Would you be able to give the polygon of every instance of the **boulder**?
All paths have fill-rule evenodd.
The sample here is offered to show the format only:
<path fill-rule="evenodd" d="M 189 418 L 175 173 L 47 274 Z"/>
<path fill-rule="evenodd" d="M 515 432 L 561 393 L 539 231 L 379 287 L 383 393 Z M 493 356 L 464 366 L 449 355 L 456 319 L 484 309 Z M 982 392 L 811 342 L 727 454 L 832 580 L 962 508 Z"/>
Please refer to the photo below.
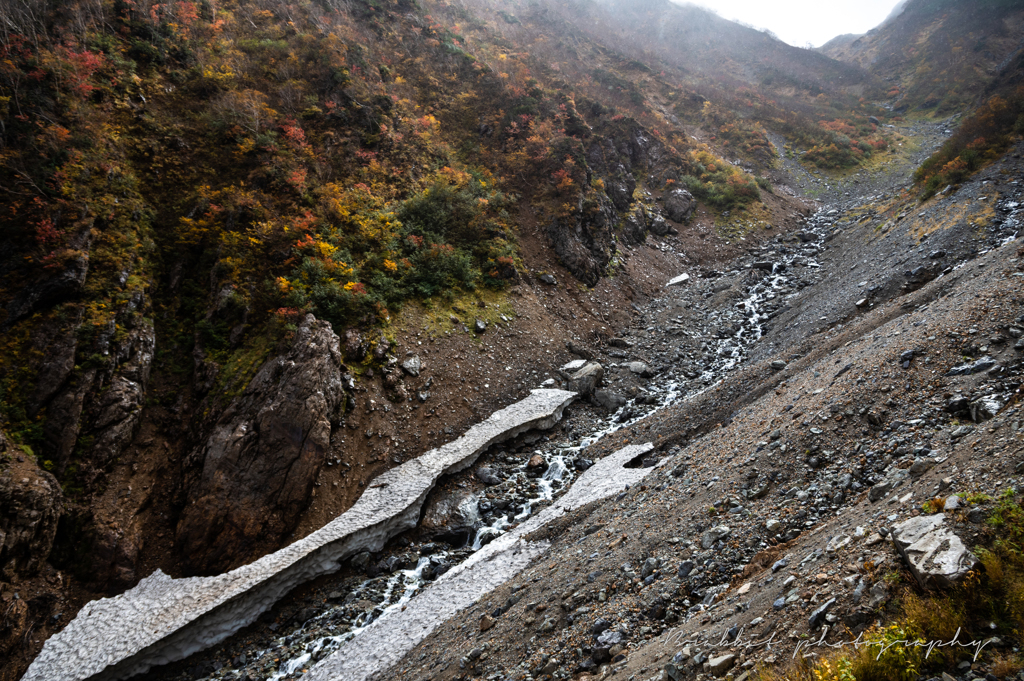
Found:
<path fill-rule="evenodd" d="M 701 546 L 705 549 L 710 549 L 718 541 L 728 536 L 731 532 L 731 528 L 725 525 L 721 525 L 713 528 L 704 533 L 701 539 Z"/>
<path fill-rule="evenodd" d="M 685 189 L 678 188 L 672 190 L 665 195 L 663 202 L 666 216 L 672 221 L 681 223 L 687 221 L 692 214 L 696 204 L 693 196 Z"/>
<path fill-rule="evenodd" d="M 645 363 L 637 361 L 629 362 L 629 370 L 633 373 L 645 378 L 650 378 L 654 376 L 654 373 L 650 366 Z"/>
<path fill-rule="evenodd" d="M 707 662 L 707 671 L 715 676 L 721 676 L 735 665 L 736 655 L 732 653 L 726 653 L 726 654 L 709 658 Z"/>
<path fill-rule="evenodd" d="M 498 477 L 493 469 L 489 467 L 480 467 L 476 469 L 475 474 L 478 480 L 486 485 L 491 486 L 497 485 L 501 483 L 501 479 Z"/>
<path fill-rule="evenodd" d="M 961 582 L 980 562 L 965 546 L 962 541 L 946 524 L 946 517 L 942 512 L 932 515 L 914 517 L 893 527 L 891 534 L 895 547 L 922 588 L 928 589 L 947 588 Z"/>
<path fill-rule="evenodd" d="M 428 531 L 447 532 L 452 532 L 471 528 L 480 518 L 479 507 L 479 498 L 474 494 L 465 490 L 458 489 L 449 493 L 436 494 L 427 504 L 420 526 Z"/>
<path fill-rule="evenodd" d="M 589 362 L 576 371 L 570 376 L 569 381 L 568 390 L 575 392 L 583 396 L 588 396 L 594 393 L 595 389 L 600 385 L 603 379 L 604 371 L 603 366 L 596 362 Z"/>
<path fill-rule="evenodd" d="M 627 403 L 628 399 L 617 393 L 606 390 L 597 390 L 594 394 L 594 401 L 601 406 L 610 411 L 616 411 Z"/>
<path fill-rule="evenodd" d="M 655 212 L 650 214 L 649 219 L 649 231 L 658 236 L 664 236 L 668 235 L 671 229 L 670 225 L 660 213 Z"/>

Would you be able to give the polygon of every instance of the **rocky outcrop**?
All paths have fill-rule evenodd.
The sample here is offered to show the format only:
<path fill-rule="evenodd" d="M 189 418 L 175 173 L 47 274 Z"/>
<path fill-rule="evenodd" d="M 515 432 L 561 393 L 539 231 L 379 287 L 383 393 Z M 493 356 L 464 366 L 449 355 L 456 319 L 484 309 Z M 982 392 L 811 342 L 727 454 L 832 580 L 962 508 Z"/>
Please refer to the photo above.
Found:
<path fill-rule="evenodd" d="M 218 571 L 251 558 L 255 543 L 264 541 L 277 542 L 294 528 L 302 511 L 307 507 L 314 480 L 329 450 L 332 427 L 337 423 L 345 402 L 342 380 L 340 342 L 328 323 L 308 315 L 296 332 L 290 351 L 267 361 L 253 378 L 245 392 L 233 401 L 221 415 L 204 442 L 187 456 L 185 486 L 188 501 L 178 525 L 176 541 L 192 572 Z"/>
<path fill-rule="evenodd" d="M 41 469 L 29 458 L 9 448 L 3 434 L 0 434 L 0 576 L 8 580 L 34 575 L 48 558 L 56 532 L 58 520 L 63 508 L 63 496 L 57 480 L 49 473 Z"/>
<path fill-rule="evenodd" d="M 26 286 L 16 294 L 7 306 L 7 316 L 0 328 L 0 331 L 5 331 L 22 319 L 41 307 L 72 297 L 81 291 L 89 271 L 89 259 L 86 253 L 81 253 L 67 262 L 62 270 L 55 274 L 46 273 L 38 280 Z"/>
<path fill-rule="evenodd" d="M 615 214 L 609 199 L 605 197 L 600 201 L 588 201 L 583 203 L 580 211 L 568 217 L 555 218 L 549 225 L 547 232 L 561 263 L 580 281 L 590 286 L 594 286 L 604 274 L 615 250 L 615 245 L 612 236 L 612 229 L 615 223 Z"/>
<path fill-rule="evenodd" d="M 57 528 L 57 521 L 63 508 L 63 496 L 55 478 L 47 472 L 39 468 L 34 461 L 21 457 L 24 461 L 17 461 L 16 455 L 9 453 L 1 456 L 9 460 L 7 467 L 0 470 L 0 576 L 6 580 L 33 576 L 46 561 L 52 547 Z M 0 450 L 4 449 L 5 442 L 0 434 Z"/>

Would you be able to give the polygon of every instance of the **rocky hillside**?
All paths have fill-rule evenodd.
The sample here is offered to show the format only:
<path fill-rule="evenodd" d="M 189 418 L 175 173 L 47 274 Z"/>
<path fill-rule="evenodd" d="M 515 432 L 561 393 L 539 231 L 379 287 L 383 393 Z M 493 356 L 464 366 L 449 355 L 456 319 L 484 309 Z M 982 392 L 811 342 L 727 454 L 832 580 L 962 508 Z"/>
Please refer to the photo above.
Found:
<path fill-rule="evenodd" d="M 458 663 L 440 644 L 467 622 L 451 622 L 416 654 L 455 677 L 496 664 L 535 675 L 591 673 L 624 651 L 638 625 L 653 637 L 667 624 L 700 621 L 728 584 L 727 576 L 812 544 L 812 530 L 841 517 L 874 530 L 858 494 L 901 476 L 907 456 L 963 446 L 950 420 L 978 423 L 1016 408 L 1015 274 L 1019 148 L 1013 124 L 977 165 L 924 205 L 907 179 L 953 124 L 905 123 L 890 113 L 911 90 L 885 94 L 876 65 L 843 63 L 691 8 L 659 3 L 315 2 L 9 2 L 0 3 L 0 179 L 5 226 L 0 241 L 0 605 L 1 680 L 18 678 L 46 641 L 92 599 L 122 593 L 158 569 L 174 577 L 222 574 L 307 536 L 349 509 L 382 473 L 446 443 L 538 386 L 563 386 L 583 396 L 558 431 L 526 434 L 483 455 L 483 468 L 441 480 L 418 529 L 343 565 L 335 579 L 311 584 L 220 647 L 158 672 L 183 678 L 300 675 L 306 642 L 357 633 L 388 608 L 401 611 L 399 580 L 409 580 L 408 596 L 561 495 L 595 460 L 627 443 L 654 442 L 652 482 L 584 512 L 603 514 L 602 528 L 577 537 L 583 517 L 547 530 L 559 594 L 596 570 L 604 586 L 572 607 L 504 618 L 504 605 L 487 611 L 508 659 L 488 649 Z M 692 560 L 702 581 L 680 579 L 650 623 L 645 580 L 675 560 Z M 613 645 L 584 644 L 586 611 L 626 627 Z M 1018 11 L 998 4 L 987 30 L 1003 49 Z M 977 360 L 986 366 L 946 386 L 926 372 Z M 892 370 L 884 334 L 912 338 Z M 571 541 L 608 544 L 591 568 Z M 551 619 L 544 651 L 522 636 Z M 844 385 L 842 399 L 819 385 L 830 373 Z M 730 531 L 702 546 L 703 533 L 721 525 Z M 339 606 L 310 630 L 325 601 Z M 1007 480 L 991 471 L 985 494 Z M 678 531 L 658 514 L 678 510 Z"/>
<path fill-rule="evenodd" d="M 864 68 L 885 82 L 896 109 L 900 111 L 923 111 L 946 115 L 974 105 L 989 83 L 1013 65 L 1024 46 L 1020 35 L 1024 24 L 1024 10 L 1016 2 L 988 1 L 967 2 L 940 0 L 910 0 L 880 26 L 861 36 L 841 36 L 818 48 L 821 53 L 839 61 Z"/>

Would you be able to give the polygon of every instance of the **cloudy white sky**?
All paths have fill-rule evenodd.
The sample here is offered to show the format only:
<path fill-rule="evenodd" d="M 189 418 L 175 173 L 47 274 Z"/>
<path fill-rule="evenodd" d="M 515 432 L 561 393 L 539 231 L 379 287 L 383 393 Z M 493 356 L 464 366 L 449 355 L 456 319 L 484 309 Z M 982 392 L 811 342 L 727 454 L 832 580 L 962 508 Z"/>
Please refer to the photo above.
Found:
<path fill-rule="evenodd" d="M 863 33 L 881 23 L 896 5 L 898 0 L 691 0 L 693 4 L 712 9 L 725 19 L 736 20 L 755 27 L 769 30 L 788 44 L 802 47 L 808 44 L 819 46 L 838 35 L 848 33 Z"/>

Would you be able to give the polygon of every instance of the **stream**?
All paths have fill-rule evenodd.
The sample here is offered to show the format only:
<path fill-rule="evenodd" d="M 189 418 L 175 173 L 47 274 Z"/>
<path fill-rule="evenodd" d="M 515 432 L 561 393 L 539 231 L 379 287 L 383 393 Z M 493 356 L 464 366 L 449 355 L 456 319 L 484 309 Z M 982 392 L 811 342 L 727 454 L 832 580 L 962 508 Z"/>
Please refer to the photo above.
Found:
<path fill-rule="evenodd" d="M 690 399 L 716 385 L 746 359 L 750 348 L 765 334 L 765 325 L 779 307 L 802 288 L 797 270 L 805 274 L 820 268 L 815 256 L 821 251 L 825 230 L 833 223 L 826 207 L 805 222 L 799 242 L 782 247 L 771 241 L 762 246 L 765 260 L 754 265 L 765 274 L 745 287 L 745 295 L 729 309 L 714 312 L 718 318 L 734 322 L 735 332 L 727 337 L 708 338 L 703 371 L 688 378 L 673 370 L 646 385 L 646 393 L 633 398 L 615 412 L 596 420 L 588 433 L 575 433 L 571 439 L 552 440 L 542 436 L 515 452 L 496 451 L 480 458 L 494 460 L 504 478 L 499 486 L 487 487 L 487 499 L 478 499 L 479 518 L 459 545 L 439 541 L 385 550 L 383 559 L 373 566 L 367 553 L 352 559 L 358 571 L 372 575 L 368 579 L 338 576 L 328 579 L 326 600 L 303 608 L 290 620 L 269 625 L 273 637 L 248 646 L 248 651 L 227 661 L 222 650 L 214 649 L 200 655 L 206 661 L 173 679 L 237 679 L 277 681 L 300 678 L 317 662 L 332 654 L 360 635 L 371 624 L 404 610 L 425 586 L 559 497 L 592 462 L 585 457 L 587 448 L 609 434 L 640 421 L 660 409 Z M 649 304 L 650 317 L 659 304 L 657 299 Z M 662 300 L 677 295 L 669 287 Z M 655 333 L 661 329 L 648 327 L 646 333 Z"/>

